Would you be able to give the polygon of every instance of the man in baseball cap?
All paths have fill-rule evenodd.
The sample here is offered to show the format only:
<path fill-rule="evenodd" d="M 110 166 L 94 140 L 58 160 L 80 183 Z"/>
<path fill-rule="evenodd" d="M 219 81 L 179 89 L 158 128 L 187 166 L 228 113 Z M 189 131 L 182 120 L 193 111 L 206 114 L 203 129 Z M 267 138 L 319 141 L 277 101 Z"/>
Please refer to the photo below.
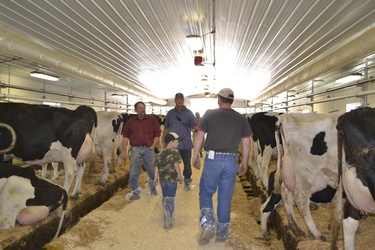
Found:
<path fill-rule="evenodd" d="M 181 98 L 184 99 L 184 95 L 181 93 L 176 93 L 175 95 L 175 99 Z"/>
<path fill-rule="evenodd" d="M 191 157 L 193 145 L 191 133 L 194 128 L 195 118 L 193 112 L 184 105 L 184 95 L 179 92 L 175 94 L 174 102 L 176 104 L 174 108 L 168 111 L 165 120 L 164 128 L 163 133 L 163 139 L 170 132 L 172 131 L 179 135 L 184 140 L 179 143 L 178 147 L 182 160 L 184 168 L 183 167 L 183 172 L 185 187 L 186 191 L 192 190 L 190 186 L 192 181 L 191 175 L 192 177 Z M 163 143 L 164 148 L 167 143 Z"/>
<path fill-rule="evenodd" d="M 223 90 L 222 88 L 218 94 L 220 96 L 227 99 L 232 100 L 234 99 L 234 95 L 233 91 L 229 88 L 223 88 Z"/>

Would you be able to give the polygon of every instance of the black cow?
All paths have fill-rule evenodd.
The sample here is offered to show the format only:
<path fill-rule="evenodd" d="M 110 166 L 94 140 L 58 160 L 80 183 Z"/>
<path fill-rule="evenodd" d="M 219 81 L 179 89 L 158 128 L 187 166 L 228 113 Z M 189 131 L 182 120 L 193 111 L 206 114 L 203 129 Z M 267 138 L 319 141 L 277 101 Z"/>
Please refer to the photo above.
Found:
<path fill-rule="evenodd" d="M 80 106 L 75 110 L 71 110 L 64 108 L 58 108 L 41 105 L 36 105 L 20 103 L 0 103 L 0 122 L 9 125 L 15 133 L 12 140 L 7 132 L 0 133 L 0 154 L 8 154 L 12 157 L 19 158 L 26 163 L 42 165 L 51 162 L 63 162 L 65 170 L 65 178 L 64 189 L 68 192 L 74 177 L 76 176 L 76 184 L 71 198 L 78 198 L 80 192 L 83 173 L 85 167 L 85 163 L 93 149 L 93 140 L 90 133 L 92 133 L 97 124 L 97 118 L 95 110 L 86 106 Z M 9 148 L 13 142 L 15 146 L 5 152 L 4 153 L 3 149 Z M 82 165 L 77 172 L 77 163 Z"/>
<path fill-rule="evenodd" d="M 273 153 L 276 148 L 275 131 L 275 127 L 278 117 L 281 113 L 269 112 L 260 112 L 252 115 L 250 119 L 250 125 L 252 129 L 253 133 L 253 142 L 252 156 L 248 158 L 251 160 L 250 164 L 253 169 L 255 176 L 261 180 L 263 185 L 268 189 L 268 167 Z"/>
<path fill-rule="evenodd" d="M 8 229 L 14 227 L 16 223 L 22 225 L 31 225 L 46 218 L 48 214 L 56 210 L 59 206 L 63 205 L 63 210 L 57 232 L 55 236 L 56 238 L 59 233 L 67 206 L 68 196 L 66 191 L 61 187 L 46 180 L 40 179 L 36 176 L 33 168 L 29 167 L 20 167 L 2 163 L 1 162 L 0 167 L 0 229 Z"/>
<path fill-rule="evenodd" d="M 340 182 L 339 189 L 344 188 L 347 200 L 344 206 L 343 231 L 345 249 L 355 249 L 355 234 L 359 225 L 359 221 L 363 214 L 371 213 L 375 213 L 375 109 L 366 107 L 351 111 L 344 114 L 339 117 L 337 125 L 338 135 L 338 146 L 339 178 Z M 333 244 L 336 245 L 338 223 L 341 223 L 342 215 L 342 197 L 339 197 L 338 204 L 336 213 L 337 217 Z M 342 162 L 343 155 L 342 152 L 342 147 L 344 148 L 345 158 L 345 163 Z"/>

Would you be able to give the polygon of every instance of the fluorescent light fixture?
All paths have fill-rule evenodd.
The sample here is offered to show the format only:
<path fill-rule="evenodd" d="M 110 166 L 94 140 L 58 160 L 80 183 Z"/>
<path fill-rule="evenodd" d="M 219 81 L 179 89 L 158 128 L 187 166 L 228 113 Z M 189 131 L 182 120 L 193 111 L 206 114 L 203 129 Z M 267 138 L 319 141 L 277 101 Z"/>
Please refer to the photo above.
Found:
<path fill-rule="evenodd" d="M 186 37 L 187 41 L 187 42 L 191 50 L 196 51 L 202 50 L 202 44 L 201 39 L 199 35 L 189 35 Z"/>
<path fill-rule="evenodd" d="M 42 79 L 52 81 L 59 81 L 59 77 L 52 75 L 37 71 L 33 71 L 30 73 L 30 77 L 31 76 Z"/>
<path fill-rule="evenodd" d="M 43 105 L 56 106 L 61 106 L 61 104 L 56 102 L 43 102 Z"/>
<path fill-rule="evenodd" d="M 114 92 L 111 96 L 114 98 L 120 98 L 118 99 L 123 98 L 125 97 L 125 96 L 121 94 L 115 93 Z"/>
<path fill-rule="evenodd" d="M 354 73 L 349 75 L 348 75 L 344 77 L 340 78 L 335 81 L 336 83 L 340 83 L 342 84 L 351 82 L 356 81 L 361 79 L 363 75 L 359 73 Z"/>

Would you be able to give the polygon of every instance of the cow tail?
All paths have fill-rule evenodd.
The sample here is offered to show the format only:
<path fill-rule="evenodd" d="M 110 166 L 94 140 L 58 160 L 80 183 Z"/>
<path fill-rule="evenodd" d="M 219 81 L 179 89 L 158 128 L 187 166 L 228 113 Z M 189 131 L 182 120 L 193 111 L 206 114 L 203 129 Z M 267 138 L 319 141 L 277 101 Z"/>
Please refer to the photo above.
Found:
<path fill-rule="evenodd" d="M 8 148 L 2 149 L 0 149 L 0 154 L 4 154 L 9 152 L 13 149 L 15 145 L 17 140 L 17 136 L 15 130 L 8 124 L 4 123 L 0 123 L 0 127 L 2 127 L 8 130 L 9 130 L 10 133 L 12 137 L 12 140 Z"/>
<path fill-rule="evenodd" d="M 338 237 L 341 231 L 341 226 L 343 218 L 343 189 L 342 168 L 342 156 L 343 158 L 342 149 L 342 143 L 343 139 L 342 134 L 342 130 L 338 129 L 337 139 L 338 161 L 338 185 L 336 193 L 334 198 L 335 204 L 335 208 L 331 211 L 334 213 L 332 217 L 331 227 L 333 235 L 333 239 L 331 243 L 331 249 L 337 249 L 336 243 L 337 244 Z"/>
<path fill-rule="evenodd" d="M 55 240 L 59 235 L 63 222 L 65 215 L 67 207 L 68 199 L 68 195 L 65 189 L 63 189 L 63 194 L 62 205 L 63 203 L 62 211 L 60 217 L 58 228 L 56 233 L 54 237 Z"/>
<path fill-rule="evenodd" d="M 281 169 L 281 146 L 282 146 L 280 142 L 280 130 L 281 124 L 277 124 L 276 122 L 275 131 L 275 136 L 277 151 L 277 170 L 275 174 L 274 189 L 274 193 L 277 194 L 281 194 L 281 179 L 280 175 Z"/>

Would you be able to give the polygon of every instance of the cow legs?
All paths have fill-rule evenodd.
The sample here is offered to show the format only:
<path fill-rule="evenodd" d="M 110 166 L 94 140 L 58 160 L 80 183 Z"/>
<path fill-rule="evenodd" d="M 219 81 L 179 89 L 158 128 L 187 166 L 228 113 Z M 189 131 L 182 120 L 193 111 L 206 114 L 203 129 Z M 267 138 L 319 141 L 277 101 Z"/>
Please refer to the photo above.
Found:
<path fill-rule="evenodd" d="M 295 193 L 296 195 L 295 200 L 296 204 L 300 211 L 300 212 L 304 219 L 304 221 L 312 237 L 316 239 L 321 238 L 325 240 L 318 228 L 317 228 L 315 223 L 311 215 L 310 208 L 310 201 L 309 196 L 310 198 L 310 192 L 305 192 L 302 190 L 298 189 L 298 184 Z M 310 190 L 310 187 L 303 187 L 307 190 Z"/>
<path fill-rule="evenodd" d="M 76 181 L 74 190 L 71 196 L 72 199 L 78 199 L 81 192 L 81 188 L 82 180 L 84 172 L 86 165 L 85 163 L 81 163 L 83 164 L 79 164 L 76 174 Z"/>
<path fill-rule="evenodd" d="M 305 235 L 304 231 L 297 225 L 295 217 L 293 208 L 294 204 L 293 194 L 287 189 L 284 183 L 282 183 L 281 186 L 281 193 L 282 199 L 287 216 L 289 226 L 295 235 L 300 236 L 301 236 Z"/>
<path fill-rule="evenodd" d="M 68 194 L 70 189 L 70 188 L 77 171 L 77 166 L 73 158 L 72 160 L 68 160 L 63 163 L 64 164 L 65 176 L 64 184 L 63 188 L 65 189 Z"/>
<path fill-rule="evenodd" d="M 267 221 L 269 216 L 273 210 L 277 207 L 281 200 L 281 195 L 274 194 L 274 192 L 272 192 L 270 196 L 268 198 L 265 203 L 263 203 L 260 209 L 261 227 L 261 232 L 264 237 L 267 237 L 268 232 L 267 231 Z"/>
<path fill-rule="evenodd" d="M 59 178 L 59 174 L 58 169 L 59 163 L 57 162 L 53 162 L 51 163 L 54 171 L 54 175 L 52 179 L 53 180 L 55 180 Z"/>
<path fill-rule="evenodd" d="M 106 182 L 108 179 L 109 171 L 109 167 L 108 167 L 110 159 L 109 160 L 105 158 L 104 161 L 104 165 L 102 174 L 100 179 L 97 184 L 103 186 L 104 186 Z"/>
<path fill-rule="evenodd" d="M 260 168 L 261 172 L 261 180 L 263 184 L 266 188 L 267 191 L 268 189 L 268 168 L 272 155 L 273 149 L 269 146 L 265 146 L 265 148 L 263 154 Z"/>
<path fill-rule="evenodd" d="M 248 158 L 248 164 L 249 166 L 253 171 L 254 176 L 258 179 L 260 178 L 259 168 L 257 160 L 258 158 L 259 153 L 258 152 L 258 143 L 251 140 L 251 149 L 250 154 Z"/>
<path fill-rule="evenodd" d="M 41 177 L 46 178 L 46 174 L 48 163 L 44 163 L 46 164 L 42 164 L 42 170 Z"/>
<path fill-rule="evenodd" d="M 357 230 L 359 226 L 359 221 L 361 217 L 360 212 L 360 211 L 355 208 L 351 205 L 349 201 L 346 201 L 344 208 L 343 230 L 344 240 L 344 245 L 345 249 L 355 249 L 355 235 Z"/>
<path fill-rule="evenodd" d="M 52 180 L 55 180 L 59 178 L 58 168 L 58 164 L 60 163 L 57 162 L 52 162 L 51 164 L 53 168 L 54 172 L 54 176 L 53 176 Z M 41 176 L 44 178 L 46 178 L 46 174 L 48 163 L 44 164 L 42 164 L 42 172 Z"/>

